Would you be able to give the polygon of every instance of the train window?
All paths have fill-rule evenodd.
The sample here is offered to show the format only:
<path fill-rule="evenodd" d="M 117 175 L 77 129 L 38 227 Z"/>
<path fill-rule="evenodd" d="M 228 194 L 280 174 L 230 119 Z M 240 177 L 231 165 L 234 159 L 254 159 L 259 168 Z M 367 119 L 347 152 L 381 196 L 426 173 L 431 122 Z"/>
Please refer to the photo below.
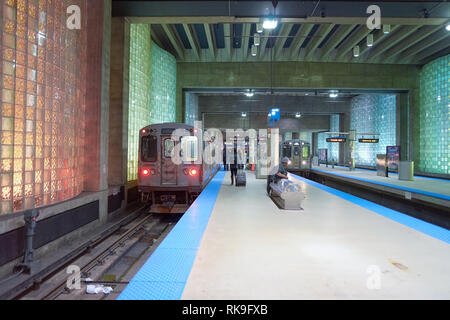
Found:
<path fill-rule="evenodd" d="M 306 159 L 309 158 L 309 152 L 310 154 L 309 147 L 308 145 L 303 145 L 303 147 L 302 158 Z"/>
<path fill-rule="evenodd" d="M 291 157 L 291 146 L 286 145 L 284 146 L 283 147 L 283 157 Z"/>
<path fill-rule="evenodd" d="M 299 153 L 299 148 L 300 147 L 296 146 L 294 148 L 294 156 L 299 156 L 300 152 Z"/>
<path fill-rule="evenodd" d="M 141 151 L 142 149 L 141 156 L 142 161 L 147 162 L 155 162 L 157 159 L 157 137 L 152 135 L 147 135 L 149 136 L 143 136 L 142 138 Z"/>
<path fill-rule="evenodd" d="M 173 155 L 174 148 L 175 144 L 173 140 L 171 139 L 165 139 L 164 142 L 164 157 L 167 158 L 171 158 Z"/>
<path fill-rule="evenodd" d="M 182 157 L 184 162 L 189 162 L 196 161 L 198 157 L 198 141 L 196 136 L 183 136 L 181 139 L 181 147 Z"/>

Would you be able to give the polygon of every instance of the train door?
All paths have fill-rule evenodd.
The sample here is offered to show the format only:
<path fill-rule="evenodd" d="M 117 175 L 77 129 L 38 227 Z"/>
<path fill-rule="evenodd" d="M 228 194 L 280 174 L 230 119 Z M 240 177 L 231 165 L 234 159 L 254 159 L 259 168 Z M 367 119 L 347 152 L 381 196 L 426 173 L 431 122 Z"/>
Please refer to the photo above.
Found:
<path fill-rule="evenodd" d="M 171 136 L 161 136 L 161 185 L 177 185 L 177 165 L 172 161 L 172 157 L 174 152 L 175 146 L 175 141 L 171 139 Z"/>

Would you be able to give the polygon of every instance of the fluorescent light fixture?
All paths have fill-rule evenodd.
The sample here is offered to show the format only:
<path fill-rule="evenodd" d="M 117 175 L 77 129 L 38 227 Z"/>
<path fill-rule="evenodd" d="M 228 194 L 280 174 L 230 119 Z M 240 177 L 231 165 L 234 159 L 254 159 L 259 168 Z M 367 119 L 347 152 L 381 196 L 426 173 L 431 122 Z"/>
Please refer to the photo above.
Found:
<path fill-rule="evenodd" d="M 252 45 L 251 50 L 251 54 L 252 56 L 256 56 L 257 54 L 257 47 L 254 45 Z"/>
<path fill-rule="evenodd" d="M 259 33 L 255 33 L 254 36 L 254 44 L 255 46 L 259 46 L 260 44 L 260 35 Z"/>
<path fill-rule="evenodd" d="M 354 57 L 359 57 L 360 49 L 359 51 L 359 47 L 358 45 L 353 48 L 353 53 Z"/>
<path fill-rule="evenodd" d="M 274 18 L 268 18 L 264 20 L 263 24 L 263 28 L 266 29 L 275 29 L 277 27 L 278 23 L 278 21 Z"/>
<path fill-rule="evenodd" d="M 372 47 L 373 45 L 373 34 L 369 34 L 367 37 L 367 45 L 368 47 Z"/>
<path fill-rule="evenodd" d="M 385 34 L 389 34 L 391 30 L 391 26 L 388 24 L 384 24 L 383 27 L 383 33 Z"/>
<path fill-rule="evenodd" d="M 450 31 L 450 23 L 447 24 L 445 29 L 448 31 Z"/>
<path fill-rule="evenodd" d="M 302 117 L 301 116 L 301 114 L 300 113 L 296 113 L 295 117 L 298 118 Z"/>
<path fill-rule="evenodd" d="M 257 33 L 262 33 L 263 31 L 263 25 L 261 23 L 257 23 L 259 24 L 256 24 L 256 29 Z"/>
<path fill-rule="evenodd" d="M 244 112 L 242 112 L 241 116 L 244 117 L 246 117 L 248 115 Z"/>

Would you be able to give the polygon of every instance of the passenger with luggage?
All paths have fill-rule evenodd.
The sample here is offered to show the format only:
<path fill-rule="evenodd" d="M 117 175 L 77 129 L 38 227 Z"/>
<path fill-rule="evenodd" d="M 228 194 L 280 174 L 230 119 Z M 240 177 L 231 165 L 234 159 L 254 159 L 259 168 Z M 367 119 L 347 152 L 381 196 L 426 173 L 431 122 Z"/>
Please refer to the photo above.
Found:
<path fill-rule="evenodd" d="M 278 170 L 274 178 L 274 182 L 277 183 L 281 180 L 284 179 L 289 179 L 286 169 L 289 163 L 289 159 L 286 157 L 284 157 L 278 167 Z"/>

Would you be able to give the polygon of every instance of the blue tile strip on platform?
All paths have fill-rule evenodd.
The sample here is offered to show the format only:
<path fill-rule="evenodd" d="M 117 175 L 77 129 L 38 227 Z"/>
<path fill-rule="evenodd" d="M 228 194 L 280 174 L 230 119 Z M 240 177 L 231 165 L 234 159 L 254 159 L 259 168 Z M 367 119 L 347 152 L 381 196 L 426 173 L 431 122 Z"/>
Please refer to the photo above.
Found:
<path fill-rule="evenodd" d="M 443 199 L 448 200 L 450 201 L 450 196 L 442 194 L 435 193 L 413 188 L 404 187 L 392 184 L 384 183 L 372 180 L 357 177 L 328 171 L 324 170 L 316 169 L 312 169 L 313 171 L 317 171 L 329 174 L 334 175 L 340 176 L 356 180 L 363 181 L 379 185 L 381 185 L 401 190 L 425 195 Z"/>
<path fill-rule="evenodd" d="M 447 243 L 450 243 L 450 231 L 446 229 L 410 216 L 394 210 L 385 207 L 369 201 L 332 188 L 304 178 L 290 173 L 291 176 L 312 186 L 323 190 L 334 195 L 342 198 L 366 209 L 374 212 L 399 223 L 409 227 Z"/>
<path fill-rule="evenodd" d="M 217 199 L 225 173 L 224 171 L 219 171 L 199 196 L 138 272 L 119 296 L 117 300 L 176 300 L 180 299 L 187 281 L 205 230 Z"/>

